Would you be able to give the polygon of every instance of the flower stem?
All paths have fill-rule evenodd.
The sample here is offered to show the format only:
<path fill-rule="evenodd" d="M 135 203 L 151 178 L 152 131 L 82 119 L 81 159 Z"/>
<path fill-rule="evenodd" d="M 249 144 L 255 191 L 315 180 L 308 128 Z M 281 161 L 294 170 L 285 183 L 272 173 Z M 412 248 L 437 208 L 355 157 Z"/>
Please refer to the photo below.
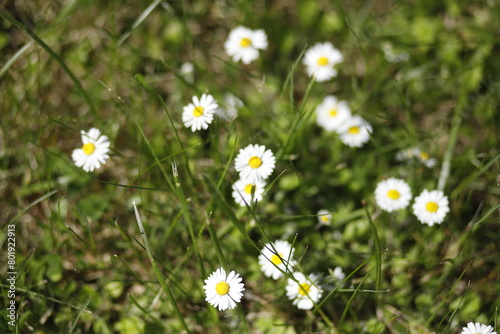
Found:
<path fill-rule="evenodd" d="M 460 128 L 462 117 L 466 102 L 466 91 L 462 89 L 462 92 L 459 97 L 454 113 L 452 121 L 452 127 L 449 135 L 448 144 L 444 157 L 442 167 L 440 173 L 437 189 L 443 191 L 445 187 L 448 176 L 449 177 L 451 166 L 451 160 L 453 156 L 453 152 L 457 141 L 459 128 Z"/>
<path fill-rule="evenodd" d="M 148 238 L 143 226 L 138 210 L 136 206 L 135 202 L 133 202 L 134 209 L 137 222 L 141 235 L 143 239 L 145 248 L 148 256 L 150 260 L 156 277 L 166 294 L 169 300 L 172 305 L 177 316 L 185 330 L 189 333 L 190 332 L 179 309 L 174 297 L 171 291 L 167 285 L 162 273 L 159 268 L 152 254 Z"/>

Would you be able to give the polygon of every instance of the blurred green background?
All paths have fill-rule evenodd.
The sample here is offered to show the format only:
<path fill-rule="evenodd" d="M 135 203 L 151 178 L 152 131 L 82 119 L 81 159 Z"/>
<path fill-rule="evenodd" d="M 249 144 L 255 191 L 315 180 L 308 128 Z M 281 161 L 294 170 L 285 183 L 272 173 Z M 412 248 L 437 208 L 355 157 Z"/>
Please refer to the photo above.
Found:
<path fill-rule="evenodd" d="M 496 324 L 500 286 L 498 152 L 500 77 L 500 5 L 495 1 L 192 1 L 2 1 L 0 27 L 0 181 L 2 234 L 0 244 L 6 250 L 6 225 L 16 223 L 18 333 L 178 333 L 184 329 L 155 277 L 133 215 L 132 200 L 139 204 L 152 248 L 189 330 L 196 333 L 228 333 L 240 331 L 255 333 L 457 333 L 468 321 Z M 373 256 L 382 258 L 382 293 L 339 291 L 329 297 L 318 312 L 298 311 L 284 295 L 285 280 L 275 282 L 263 276 L 258 265 L 256 246 L 266 242 L 262 230 L 272 239 L 296 240 L 296 253 L 305 272 L 328 273 L 338 265 L 348 274 Z M 423 189 L 436 189 L 444 160 L 451 164 L 444 191 L 450 200 L 451 211 L 441 226 L 422 226 L 408 210 L 392 214 L 378 212 L 372 195 L 378 181 L 395 175 L 409 182 L 416 197 Z M 231 197 L 231 184 L 238 179 L 230 159 L 239 149 L 253 143 L 265 145 L 281 156 L 265 200 L 252 212 L 237 206 Z M 375 127 L 371 142 L 361 149 L 350 149 L 315 125 L 313 110 L 324 96 L 332 94 L 345 101 Z M 203 281 L 219 264 L 206 224 L 213 224 L 228 264 L 243 277 L 246 288 L 240 311 L 218 313 L 204 301 Z M 181 123 L 182 107 L 207 90 L 222 104 L 228 91 L 244 102 L 235 121 L 219 119 L 206 131 L 194 134 Z M 305 48 L 330 40 L 344 55 L 337 79 L 313 85 L 307 96 L 308 78 L 299 59 Z M 270 45 L 251 65 L 233 64 L 222 48 L 229 31 L 239 25 L 266 30 Z M 81 144 L 79 131 L 97 127 L 111 139 L 112 158 L 96 173 L 86 173 L 72 164 L 71 152 Z M 399 150 L 419 146 L 439 161 L 435 168 L 397 162 L 394 157 Z M 345 288 L 375 290 L 375 261 L 370 261 L 352 276 Z M 172 162 L 177 163 L 187 201 L 182 201 L 170 186 Z M 318 209 L 334 211 L 333 226 L 316 228 Z M 195 253 L 182 206 L 190 208 L 199 255 Z M 382 252 L 377 253 L 366 209 L 373 215 Z M 192 78 L 181 73 L 183 63 L 194 63 Z M 2 278 L 0 293 L 7 306 L 7 282 Z M 6 274 L 6 255 L 0 258 L 1 278 Z M 234 216 L 244 225 L 246 236 L 235 228 Z M 0 332 L 13 330 L 0 321 Z M 7 309 L 1 308 L 0 316 L 6 320 Z M 220 178 L 219 192 L 213 190 Z"/>

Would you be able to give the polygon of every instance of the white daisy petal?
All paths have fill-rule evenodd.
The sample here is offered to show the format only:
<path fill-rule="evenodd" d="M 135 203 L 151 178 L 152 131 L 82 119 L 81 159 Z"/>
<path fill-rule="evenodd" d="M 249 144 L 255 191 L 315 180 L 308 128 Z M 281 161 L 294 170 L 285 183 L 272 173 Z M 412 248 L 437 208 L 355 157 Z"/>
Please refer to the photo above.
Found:
<path fill-rule="evenodd" d="M 235 159 L 235 168 L 240 174 L 240 178 L 257 181 L 265 179 L 271 175 L 275 167 L 275 158 L 273 154 L 270 150 L 266 150 L 265 146 L 261 145 L 249 145 L 245 148 L 240 150 L 240 151 Z"/>
<path fill-rule="evenodd" d="M 389 178 L 389 179 L 379 182 L 375 191 L 375 199 L 379 207 L 383 210 L 389 212 L 406 208 L 409 204 L 412 197 L 411 190 L 408 184 L 402 180 L 394 178 Z"/>
<path fill-rule="evenodd" d="M 441 224 L 449 210 L 449 202 L 447 197 L 442 191 L 436 190 L 432 191 L 424 190 L 419 196 L 415 198 L 415 201 L 413 205 L 413 212 L 420 222 L 433 226 L 435 224 Z"/>
<path fill-rule="evenodd" d="M 217 109 L 215 113 L 219 116 L 225 119 L 229 119 L 230 120 L 235 118 L 238 114 L 238 108 L 239 110 L 243 106 L 243 102 L 238 97 L 231 93 L 225 93 L 224 96 L 224 104 L 225 106 L 223 108 L 221 107 Z"/>
<path fill-rule="evenodd" d="M 236 302 L 240 302 L 242 295 L 242 291 L 244 291 L 244 283 L 238 283 L 242 280 L 238 273 L 231 271 L 227 277 L 223 268 L 219 268 L 208 277 L 208 278 L 204 280 L 205 285 L 203 287 L 205 291 L 207 302 L 221 311 L 228 309 L 234 309 L 236 306 Z"/>
<path fill-rule="evenodd" d="M 333 272 L 332 274 L 332 278 L 338 283 L 342 282 L 346 276 L 341 267 L 335 267 Z"/>
<path fill-rule="evenodd" d="M 324 225 L 330 225 L 332 220 L 332 215 L 328 210 L 322 209 L 317 212 L 318 220 L 319 224 Z"/>
<path fill-rule="evenodd" d="M 411 147 L 399 151 L 395 157 L 397 161 L 408 162 L 413 163 L 416 161 L 424 165 L 429 168 L 431 168 L 435 166 L 437 162 L 436 158 L 431 158 L 427 152 L 422 150 L 417 147 Z"/>
<path fill-rule="evenodd" d="M 258 180 L 257 181 L 249 179 L 240 179 L 233 184 L 232 188 L 233 190 L 232 195 L 237 204 L 241 206 L 250 205 L 252 204 L 252 200 L 258 202 L 262 200 L 264 191 L 264 188 L 266 184 L 264 181 Z M 253 199 L 252 196 L 252 191 L 253 193 Z"/>
<path fill-rule="evenodd" d="M 387 43 L 383 43 L 382 48 L 384 55 L 385 59 L 390 62 L 392 63 L 396 63 L 403 62 L 409 60 L 409 56 L 408 52 L 403 51 L 401 52 L 396 52 L 391 44 L 386 42 Z"/>
<path fill-rule="evenodd" d="M 324 43 L 317 43 L 306 51 L 303 62 L 307 69 L 307 72 L 310 77 L 314 77 L 316 81 L 320 82 L 325 81 L 337 76 L 337 72 L 334 68 L 335 65 L 343 61 L 343 57 L 339 50 L 333 47 L 331 43 L 328 42 Z"/>
<path fill-rule="evenodd" d="M 286 241 L 281 240 L 277 240 L 272 244 L 266 244 L 259 255 L 258 260 L 260 266 L 266 277 L 270 277 L 276 280 L 283 276 L 283 272 L 291 272 L 293 266 L 297 263 L 293 259 L 294 250 L 290 244 Z"/>
<path fill-rule="evenodd" d="M 475 323 L 471 322 L 467 324 L 467 327 L 464 327 L 462 333 L 460 334 L 498 334 L 495 332 L 493 332 L 493 328 L 490 326 L 485 325 L 478 322 Z"/>
<path fill-rule="evenodd" d="M 100 168 L 101 165 L 104 165 L 109 156 L 108 154 L 110 143 L 107 136 L 101 134 L 99 130 L 95 128 L 91 128 L 88 132 L 81 130 L 81 137 L 83 144 L 82 148 L 73 150 L 72 155 L 72 159 L 77 167 L 81 167 L 85 172 L 91 172 L 96 169 Z"/>
<path fill-rule="evenodd" d="M 322 290 L 315 283 L 316 278 L 312 276 L 306 277 L 303 273 L 296 272 L 292 274 L 296 281 L 295 281 L 290 278 L 288 279 L 288 283 L 286 287 L 286 294 L 289 299 L 293 300 L 293 304 L 297 306 L 299 309 L 303 309 L 305 310 L 313 308 L 314 304 L 318 302 L 322 295 Z"/>
<path fill-rule="evenodd" d="M 207 129 L 209 124 L 213 121 L 215 111 L 218 107 L 217 101 L 209 94 L 203 94 L 200 100 L 197 96 L 193 96 L 192 101 L 193 102 L 184 107 L 183 108 L 182 120 L 185 127 L 190 127 L 192 132 L 197 131 L 203 129 Z"/>
<path fill-rule="evenodd" d="M 345 144 L 351 147 L 362 147 L 365 143 L 369 141 L 370 135 L 373 131 L 372 126 L 367 122 L 359 115 L 354 115 L 343 122 L 339 128 L 338 132 L 340 140 Z"/>
<path fill-rule="evenodd" d="M 316 107 L 317 124 L 322 127 L 326 130 L 332 132 L 338 132 L 341 126 L 345 121 L 351 117 L 351 111 L 346 101 L 339 101 L 333 96 L 326 96 L 322 102 Z"/>
<path fill-rule="evenodd" d="M 232 57 L 233 61 L 237 62 L 241 60 L 244 64 L 248 64 L 258 58 L 259 50 L 263 50 L 267 48 L 268 44 L 267 40 L 267 36 L 263 30 L 258 30 L 254 31 L 245 27 L 239 26 L 231 31 L 224 45 L 227 54 Z"/>

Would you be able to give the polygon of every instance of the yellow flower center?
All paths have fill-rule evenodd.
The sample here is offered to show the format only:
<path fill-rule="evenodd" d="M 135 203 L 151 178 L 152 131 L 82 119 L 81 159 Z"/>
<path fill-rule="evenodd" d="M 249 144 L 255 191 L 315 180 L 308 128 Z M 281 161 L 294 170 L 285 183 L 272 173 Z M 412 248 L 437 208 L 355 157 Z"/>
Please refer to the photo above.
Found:
<path fill-rule="evenodd" d="M 95 145 L 92 143 L 87 143 L 83 145 L 82 149 L 86 155 L 91 155 L 95 150 Z"/>
<path fill-rule="evenodd" d="M 324 57 L 320 57 L 317 61 L 317 64 L 321 66 L 324 66 L 328 64 L 328 58 Z"/>
<path fill-rule="evenodd" d="M 321 216 L 320 218 L 322 222 L 327 223 L 329 221 L 329 217 L 327 216 Z"/>
<path fill-rule="evenodd" d="M 360 128 L 355 126 L 354 127 L 350 127 L 348 131 L 351 134 L 358 134 L 360 132 Z"/>
<path fill-rule="evenodd" d="M 251 46 L 251 44 L 252 44 L 250 39 L 246 38 L 242 38 L 240 41 L 240 46 L 245 48 Z"/>
<path fill-rule="evenodd" d="M 387 195 L 390 199 L 395 200 L 399 198 L 400 197 L 400 193 L 396 190 L 392 189 L 387 192 Z"/>
<path fill-rule="evenodd" d="M 299 295 L 303 296 L 307 296 L 309 294 L 311 287 L 311 285 L 307 283 L 300 283 L 299 291 Z"/>
<path fill-rule="evenodd" d="M 202 116 L 204 112 L 204 108 L 200 106 L 196 106 L 193 111 L 193 116 L 198 117 Z"/>
<path fill-rule="evenodd" d="M 254 168 L 259 168 L 262 164 L 262 160 L 258 157 L 256 156 L 254 156 L 250 158 L 248 163 L 250 167 L 256 169 Z"/>
<path fill-rule="evenodd" d="M 421 159 L 425 161 L 429 159 L 429 154 L 425 152 L 421 152 L 420 155 Z"/>
<path fill-rule="evenodd" d="M 279 255 L 273 254 L 272 258 L 271 256 L 271 261 L 274 265 L 278 265 L 282 264 L 282 260 L 280 259 L 284 256 L 281 254 L 277 254 Z"/>
<path fill-rule="evenodd" d="M 255 190 L 255 185 L 253 184 L 249 184 L 245 186 L 244 191 L 248 194 L 250 195 L 252 192 L 254 188 Z"/>
<path fill-rule="evenodd" d="M 434 202 L 428 202 L 425 207 L 427 211 L 433 213 L 437 211 L 438 209 L 438 204 Z"/>
<path fill-rule="evenodd" d="M 218 283 L 217 282 L 216 289 L 215 287 L 217 294 L 218 294 L 222 296 L 227 294 L 229 291 L 229 284 L 223 281 Z"/>
<path fill-rule="evenodd" d="M 330 110 L 329 114 L 332 118 L 333 117 L 337 116 L 337 111 L 336 109 L 331 109 L 333 110 Z"/>

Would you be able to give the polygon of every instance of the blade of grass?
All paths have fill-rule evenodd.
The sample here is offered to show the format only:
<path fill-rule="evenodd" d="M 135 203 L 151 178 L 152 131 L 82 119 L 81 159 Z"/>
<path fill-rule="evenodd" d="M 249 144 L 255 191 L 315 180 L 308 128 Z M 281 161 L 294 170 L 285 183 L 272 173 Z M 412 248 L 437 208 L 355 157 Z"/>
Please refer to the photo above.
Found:
<path fill-rule="evenodd" d="M 82 242 L 86 245 L 88 246 L 88 242 L 84 239 L 77 233 L 66 223 L 64 223 L 64 224 L 68 230 Z"/>
<path fill-rule="evenodd" d="M 391 318 L 382 325 L 375 333 L 376 334 L 380 333 L 385 327 L 395 319 L 399 317 L 400 316 L 396 315 L 395 316 Z"/>
<path fill-rule="evenodd" d="M 453 319 L 460 308 L 465 297 L 466 297 L 470 290 L 470 284 L 468 284 L 468 285 L 461 297 L 457 306 L 452 312 L 448 320 L 448 324 L 445 327 L 443 331 L 445 333 L 449 332 L 450 329 L 447 327 L 450 327 L 453 320 Z M 441 320 L 438 325 L 436 331 L 438 333 L 440 332 L 439 328 L 440 329 L 442 324 L 445 320 L 450 312 L 448 312 Z"/>
<path fill-rule="evenodd" d="M 153 258 L 161 273 L 166 272 L 164 275 L 166 280 L 167 280 L 184 295 L 188 298 L 188 293 L 180 286 L 178 282 L 179 280 L 176 274 L 179 269 L 184 268 L 184 263 L 188 260 L 186 259 L 191 259 L 189 252 L 182 260 L 180 260 L 178 265 L 172 270 L 166 270 L 165 266 L 159 267 L 160 261 L 157 256 L 153 254 Z M 145 246 L 138 241 L 134 236 L 133 238 L 134 242 L 145 251 L 147 251 Z"/>
<path fill-rule="evenodd" d="M 167 230 L 164 235 L 165 240 L 169 238 L 173 231 L 180 221 L 180 220 L 182 216 L 182 211 L 179 211 L 175 217 L 175 219 L 169 225 Z"/>
<path fill-rule="evenodd" d="M 226 260 L 219 242 L 216 231 L 214 230 L 213 226 L 209 220 L 210 218 L 209 216 L 207 219 L 206 225 L 208 229 L 212 242 L 215 248 L 216 253 L 220 263 L 224 269 L 228 272 L 230 271 Z"/>
<path fill-rule="evenodd" d="M 181 149 L 180 153 L 182 153 L 186 170 L 191 180 L 193 180 L 193 176 L 189 168 L 189 161 L 187 156 L 185 153 L 186 150 L 184 148 L 183 142 L 181 139 L 175 126 L 172 118 L 164 101 L 158 93 L 158 97 L 162 104 L 164 110 L 168 118 L 173 130 L 178 143 L 180 145 Z"/>
<path fill-rule="evenodd" d="M 202 277 L 206 277 L 205 276 L 204 268 L 201 255 L 199 251 L 196 238 L 194 232 L 193 224 L 189 210 L 187 205 L 187 201 L 185 195 L 179 176 L 178 172 L 177 167 L 173 162 L 172 165 L 172 169 L 174 180 L 175 187 L 180 206 L 185 220 L 188 226 L 189 233 L 192 241 L 194 251 L 198 260 L 201 274 L 202 272 Z"/>
<path fill-rule="evenodd" d="M 214 198 L 215 202 L 218 206 L 223 212 L 226 216 L 238 230 L 247 240 L 249 237 L 245 230 L 245 228 L 241 222 L 238 219 L 228 203 L 224 195 L 220 191 L 217 186 L 210 177 L 204 176 L 206 181 Z"/>
<path fill-rule="evenodd" d="M 46 194 L 40 197 L 31 203 L 23 209 L 10 220 L 3 228 L 4 231 L 7 227 L 7 226 L 11 224 L 15 221 L 23 214 L 30 209 L 42 201 L 53 195 L 59 191 L 59 190 L 55 189 L 57 190 L 53 190 Z"/>
<path fill-rule="evenodd" d="M 117 183 L 104 181 L 102 180 L 94 180 L 97 182 L 104 184 L 111 185 L 124 188 L 137 189 L 141 190 L 156 191 L 167 191 L 167 189 L 163 188 L 154 188 L 135 186 L 131 186 Z"/>
<path fill-rule="evenodd" d="M 160 158 L 160 162 L 164 162 L 168 160 L 170 160 L 174 157 L 182 153 L 184 155 L 185 155 L 184 151 L 185 152 L 191 149 L 201 146 L 201 143 L 197 143 L 181 150 L 173 153 L 161 159 Z M 140 173 L 139 173 L 137 177 L 139 177 L 146 173 L 152 168 L 158 164 L 156 162 L 147 167 Z M 187 164 L 187 160 L 185 160 L 186 165 Z"/>
<path fill-rule="evenodd" d="M 150 4 L 134 22 L 129 30 L 124 33 L 120 38 L 117 43 L 118 46 L 121 46 L 123 43 L 131 34 L 150 14 L 163 0 L 156 0 Z"/>
<path fill-rule="evenodd" d="M 152 155 L 158 166 L 165 180 L 173 192 L 175 188 L 171 180 L 161 162 L 158 156 L 154 150 L 149 140 L 143 130 L 134 114 L 126 102 L 117 94 L 113 90 L 107 86 L 101 81 L 99 81 L 102 85 L 120 101 L 129 115 L 132 119 L 136 126 L 141 136 L 145 142 Z"/>
<path fill-rule="evenodd" d="M 461 274 L 450 289 L 445 297 L 441 302 L 436 308 L 432 315 L 431 315 L 426 323 L 426 326 L 429 327 L 433 320 L 436 316 L 441 308 L 446 304 L 448 303 L 448 300 L 451 295 L 455 289 L 455 288 L 459 282 L 460 282 L 468 267 L 472 261 L 470 261 L 462 272 Z"/>
<path fill-rule="evenodd" d="M 165 292 L 169 301 L 174 309 L 177 317 L 186 331 L 189 333 L 190 332 L 186 324 L 182 314 L 173 295 L 171 291 L 167 285 L 165 280 L 152 254 L 148 238 L 146 234 L 137 208 L 134 201 L 133 205 L 136 219 L 146 250 L 148 256 L 152 265 L 154 273 L 158 281 Z"/>
<path fill-rule="evenodd" d="M 244 333 L 249 333 L 249 326 L 247 321 L 245 312 L 241 304 L 238 304 L 237 308 L 241 321 L 243 325 L 242 328 Z"/>
<path fill-rule="evenodd" d="M 497 204 L 488 210 L 473 226 L 475 228 L 479 226 L 484 223 L 489 222 L 495 221 L 499 219 L 499 217 L 494 218 L 493 220 L 487 221 L 486 220 L 491 214 L 497 211 L 500 206 L 500 204 Z"/>
<path fill-rule="evenodd" d="M 368 272 L 368 274 L 364 276 L 362 280 L 356 288 L 355 290 L 347 302 L 340 319 L 338 323 L 342 323 L 345 319 L 346 316 L 350 309 L 350 307 L 355 297 L 359 291 L 359 290 L 364 283 L 367 278 L 368 278 L 369 274 Z"/>
<path fill-rule="evenodd" d="M 50 55 L 63 69 L 70 77 L 73 81 L 76 86 L 77 90 L 80 91 L 90 108 L 93 114 L 97 117 L 97 112 L 92 101 L 79 80 L 66 64 L 62 58 L 58 55 L 41 39 L 30 29 L 26 26 L 12 17 L 4 11 L 0 10 L 0 17 L 9 22 L 26 33 Z"/>
<path fill-rule="evenodd" d="M 77 325 L 79 319 L 82 314 L 85 310 L 92 299 L 90 296 L 86 301 L 81 307 L 79 312 L 73 324 L 73 325 L 70 330 L 69 334 L 73 333 Z"/>
<path fill-rule="evenodd" d="M 139 304 L 131 294 L 126 295 L 128 296 L 132 303 L 133 304 L 147 317 L 154 321 L 155 323 L 165 330 L 165 328 L 163 325 L 162 321 L 152 314 L 147 310 Z"/>
<path fill-rule="evenodd" d="M 382 265 L 381 251 L 380 242 L 378 236 L 377 228 L 376 227 L 368 210 L 366 203 L 364 203 L 364 205 L 366 212 L 367 218 L 368 218 L 373 235 L 375 247 L 376 267 L 376 273 L 375 288 L 376 290 L 380 290 L 382 271 L 381 269 Z"/>
<path fill-rule="evenodd" d="M 357 267 L 348 275 L 331 291 L 326 295 L 320 303 L 318 303 L 317 307 L 321 307 L 331 296 L 337 292 L 351 292 L 356 290 L 350 289 L 341 289 L 340 287 L 346 282 L 357 272 L 362 268 L 368 263 L 373 260 L 374 256 L 373 256 L 364 261 Z M 387 291 L 367 290 L 363 290 L 363 292 L 385 292 Z"/>
<path fill-rule="evenodd" d="M 291 87 L 293 87 L 293 74 L 294 74 L 296 69 L 299 65 L 302 58 L 306 50 L 307 46 L 306 44 L 295 61 L 291 66 L 290 72 L 289 70 L 288 73 L 283 85 L 280 90 L 280 93 L 286 90 L 289 84 L 290 84 Z M 289 101 L 292 106 L 293 104 L 293 88 L 289 89 Z"/>
<path fill-rule="evenodd" d="M 208 206 L 207 213 L 206 225 L 208 229 L 210 236 L 215 248 L 218 259 L 221 264 L 227 272 L 229 272 L 229 268 L 218 239 L 217 233 L 214 228 L 212 222 L 211 224 L 210 217 L 214 206 L 215 200 L 215 196 L 213 196 L 210 201 Z M 216 186 L 216 189 L 219 190 L 228 171 L 233 158 L 237 142 L 237 137 L 235 137 L 233 145 L 231 150 L 230 155 L 223 171 Z"/>
<path fill-rule="evenodd" d="M 463 113 L 465 109 L 465 105 L 467 100 L 467 95 L 463 89 L 459 96 L 459 99 L 455 108 L 452 121 L 452 127 L 450 131 L 448 139 L 448 144 L 444 156 L 439 178 L 437 189 L 443 191 L 446 185 L 447 179 L 449 176 L 451 168 L 451 161 L 453 156 L 453 152 L 457 142 L 458 136 L 458 131 L 460 127 Z"/>
<path fill-rule="evenodd" d="M 134 242 L 138 241 L 134 238 L 133 238 L 122 229 L 118 223 L 118 218 L 114 219 L 110 218 L 105 212 L 104 216 L 108 218 L 109 221 L 113 223 L 114 227 L 117 228 L 120 234 L 127 243 L 128 243 L 129 249 L 131 249 L 134 254 L 135 258 L 141 258 L 142 255 L 140 251 L 135 247 L 134 246 Z"/>
<path fill-rule="evenodd" d="M 118 224 L 118 219 L 114 220 L 108 217 L 109 220 L 113 222 L 115 226 L 119 231 L 122 236 L 127 242 L 130 247 L 134 253 L 137 258 L 141 258 L 142 256 L 140 252 L 134 245 L 138 245 L 142 250 L 146 250 L 144 246 L 133 236 L 128 235 Z M 178 279 L 175 275 L 178 268 L 181 267 L 184 260 L 181 260 L 176 268 L 172 270 L 168 269 L 163 266 L 162 269 L 167 272 L 169 276 L 165 275 L 168 280 L 182 293 L 187 296 L 187 294 L 179 285 L 173 278 Z M 153 255 L 155 260 L 159 263 L 158 258 Z M 180 213 L 179 214 L 174 221 L 178 221 Z M 116 254 L 115 257 L 119 258 L 123 264 L 123 259 L 122 261 Z M 128 269 L 129 265 L 124 263 Z M 172 229 L 169 229 L 168 233 Z M 135 272 L 134 275 L 138 275 Z M 142 278 L 140 281 L 144 281 Z M 175 225 L 175 223 L 171 225 Z M 107 216 L 106 214 L 103 215 Z"/>
<path fill-rule="evenodd" d="M 80 221 L 85 223 L 86 231 L 87 229 L 88 238 L 90 241 L 90 245 L 92 249 L 96 251 L 97 250 L 94 239 L 93 235 L 92 230 L 88 221 L 87 217 L 81 210 L 77 210 L 78 212 L 78 216 L 80 217 Z"/>
<path fill-rule="evenodd" d="M 53 29 L 54 27 L 59 25 L 62 21 L 67 19 L 69 15 L 73 13 L 77 6 L 79 0 L 70 0 L 64 4 L 63 8 L 59 13 L 54 23 L 50 29 Z M 15 61 L 33 45 L 34 40 L 30 40 L 9 59 L 5 62 L 4 66 L 0 70 L 0 79 L 2 78 Z M 38 34 L 39 37 L 46 33 L 47 31 Z"/>
<path fill-rule="evenodd" d="M 33 45 L 34 41 L 32 40 L 28 42 L 11 57 L 6 61 L 4 65 L 0 70 L 0 80 L 18 58 L 22 55 Z"/>
<path fill-rule="evenodd" d="M 113 254 L 113 256 L 119 260 L 131 274 L 133 274 L 141 284 L 145 284 L 146 283 L 143 279 L 137 272 L 137 271 L 132 269 L 126 261 L 116 254 Z"/>
<path fill-rule="evenodd" d="M 297 129 L 299 124 L 300 124 L 302 119 L 306 117 L 308 113 L 304 108 L 308 98 L 311 90 L 315 82 L 314 78 L 311 78 L 305 93 L 297 114 L 295 116 L 287 136 L 283 145 L 276 156 L 276 161 L 280 161 L 287 152 L 289 146 L 293 139 L 298 133 Z M 308 111 L 311 112 L 312 110 Z"/>
<path fill-rule="evenodd" d="M 498 154 L 483 166 L 469 175 L 451 192 L 450 197 L 454 198 L 458 196 L 458 194 L 462 193 L 465 187 L 471 183 L 476 179 L 483 174 L 500 158 L 500 154 Z"/>
<path fill-rule="evenodd" d="M 71 308 L 81 310 L 81 306 L 77 306 L 48 296 L 42 294 L 38 292 L 36 292 L 16 286 L 16 292 L 18 292 L 26 294 L 35 295 L 55 303 L 70 307 Z M 6 285 L 0 284 L 0 287 L 8 290 L 10 287 L 10 285 Z M 88 310 L 84 310 L 84 312 L 91 314 L 93 313 L 92 311 Z"/>

